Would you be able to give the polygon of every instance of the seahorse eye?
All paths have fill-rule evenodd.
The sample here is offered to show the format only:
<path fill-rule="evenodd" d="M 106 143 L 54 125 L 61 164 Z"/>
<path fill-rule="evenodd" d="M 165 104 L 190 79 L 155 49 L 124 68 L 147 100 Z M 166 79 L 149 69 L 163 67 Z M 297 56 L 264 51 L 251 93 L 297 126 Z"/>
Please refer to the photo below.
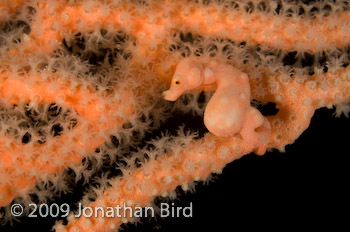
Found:
<path fill-rule="evenodd" d="M 179 85 L 180 83 L 179 79 L 178 81 L 177 79 L 175 82 L 176 85 Z"/>

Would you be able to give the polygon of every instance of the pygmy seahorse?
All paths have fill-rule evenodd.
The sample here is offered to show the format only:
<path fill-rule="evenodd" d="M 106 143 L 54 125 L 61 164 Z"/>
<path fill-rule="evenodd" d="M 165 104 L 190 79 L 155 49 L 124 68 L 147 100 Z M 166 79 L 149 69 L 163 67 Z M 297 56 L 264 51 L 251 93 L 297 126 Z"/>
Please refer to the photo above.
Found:
<path fill-rule="evenodd" d="M 217 60 L 211 60 L 207 63 L 203 63 L 191 58 L 184 58 L 178 65 L 171 82 L 171 86 L 169 90 L 163 92 L 163 95 L 166 100 L 173 101 L 177 100 L 184 92 L 203 86 L 210 85 L 216 85 L 216 90 L 206 107 L 204 115 L 204 123 L 208 130 L 215 135 L 221 137 L 234 136 L 239 133 L 242 138 L 254 148 L 260 148 L 255 151 L 257 154 L 265 153 L 264 145 L 270 135 L 271 127 L 268 119 L 261 114 L 259 110 L 251 106 L 250 101 L 250 88 L 248 75 L 228 64 Z"/>

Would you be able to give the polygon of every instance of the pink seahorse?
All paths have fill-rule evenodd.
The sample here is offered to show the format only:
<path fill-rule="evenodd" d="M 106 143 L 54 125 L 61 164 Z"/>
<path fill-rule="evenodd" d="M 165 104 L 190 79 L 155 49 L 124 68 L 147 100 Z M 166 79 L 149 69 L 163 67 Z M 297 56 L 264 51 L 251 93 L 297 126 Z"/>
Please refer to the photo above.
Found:
<path fill-rule="evenodd" d="M 208 130 L 215 135 L 221 137 L 234 136 L 239 133 L 246 142 L 250 144 L 253 148 L 259 148 L 255 152 L 259 154 L 265 153 L 265 144 L 271 132 L 271 127 L 269 121 L 255 108 L 250 105 L 250 88 L 248 75 L 230 65 L 216 60 L 212 60 L 206 63 L 199 62 L 194 59 L 186 58 L 179 63 L 177 67 L 171 83 L 171 88 L 163 93 L 164 98 L 170 101 L 174 101 L 186 91 L 197 88 L 201 86 L 216 84 L 217 88 L 214 94 L 208 103 L 204 115 L 204 123 Z"/>

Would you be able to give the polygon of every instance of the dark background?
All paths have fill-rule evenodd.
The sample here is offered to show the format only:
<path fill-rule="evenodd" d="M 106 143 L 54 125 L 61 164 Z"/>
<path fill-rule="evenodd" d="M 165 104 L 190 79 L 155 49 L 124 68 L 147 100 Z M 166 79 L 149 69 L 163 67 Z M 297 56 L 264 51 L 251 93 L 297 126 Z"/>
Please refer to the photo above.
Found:
<path fill-rule="evenodd" d="M 276 229 L 281 230 L 290 229 L 301 230 L 307 228 L 324 227 L 329 226 L 333 229 L 339 226 L 349 226 L 349 208 L 347 203 L 349 199 L 349 170 L 348 166 L 349 146 L 350 119 L 344 117 L 336 118 L 332 115 L 334 110 L 321 109 L 316 112 L 309 127 L 294 144 L 287 146 L 285 154 L 277 151 L 269 152 L 263 156 L 258 156 L 250 154 L 227 165 L 215 181 L 206 186 L 198 183 L 195 194 L 179 192 L 179 200 L 174 201 L 176 206 L 188 206 L 189 202 L 193 202 L 193 218 L 142 219 L 142 224 L 122 226 L 127 231 L 157 231 L 158 227 L 160 232 L 183 231 L 235 231 L 241 228 L 250 229 Z M 49 231 L 54 223 L 54 219 L 42 219 L 22 218 L 20 223 L 15 223 L 13 227 L 8 226 L 0 227 L 0 231 Z"/>

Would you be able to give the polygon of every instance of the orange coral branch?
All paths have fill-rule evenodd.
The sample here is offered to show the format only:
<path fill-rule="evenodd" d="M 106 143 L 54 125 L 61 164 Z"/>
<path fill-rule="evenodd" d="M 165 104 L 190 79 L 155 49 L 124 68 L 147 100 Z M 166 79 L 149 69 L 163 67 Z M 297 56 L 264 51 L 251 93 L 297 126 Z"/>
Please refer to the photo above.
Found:
<path fill-rule="evenodd" d="M 0 140 L 0 151 L 2 151 L 0 158 L 0 165 L 2 166 L 0 174 L 0 205 L 2 206 L 7 204 L 22 191 L 31 189 L 35 182 L 51 173 L 55 173 L 61 171 L 68 166 L 80 163 L 85 156 L 106 140 L 104 134 L 119 129 L 125 121 L 125 118 L 121 118 L 116 114 L 127 115 L 133 114 L 133 106 L 125 103 L 131 100 L 128 91 L 124 91 L 124 96 L 125 100 L 122 105 L 119 100 L 114 102 L 112 101 L 107 102 L 96 95 L 96 92 L 89 88 L 85 90 L 79 85 L 71 89 L 72 84 L 66 81 L 62 81 L 57 75 L 52 75 L 49 81 L 45 83 L 41 77 L 37 76 L 30 76 L 18 77 L 2 72 L 1 77 L 0 95 L 2 99 L 6 99 L 9 105 L 22 105 L 27 103 L 39 105 L 55 102 L 77 112 L 79 120 L 76 126 L 68 132 L 70 134 L 64 134 L 50 142 L 39 144 L 32 143 L 22 146 L 20 142 L 12 138 L 4 137 Z M 36 173 L 30 172 L 35 167 Z M 18 183 L 16 186 L 9 183 Z M 27 154 L 33 154 L 30 158 Z"/>
<path fill-rule="evenodd" d="M 258 13 L 249 14 L 240 12 L 233 13 L 228 10 L 210 6 L 200 9 L 194 4 L 188 4 L 183 8 L 181 1 L 152 2 L 152 7 L 142 10 L 138 9 L 134 6 L 122 3 L 114 5 L 104 6 L 109 11 L 105 13 L 103 7 L 98 1 L 88 6 L 82 3 L 71 5 L 63 3 L 54 8 L 44 2 L 39 4 L 41 14 L 34 20 L 46 22 L 43 24 L 32 24 L 33 31 L 30 35 L 31 40 L 27 46 L 32 52 L 39 48 L 50 53 L 56 48 L 67 34 L 93 31 L 97 27 L 123 29 L 137 38 L 142 48 L 148 50 L 154 44 L 161 44 L 164 32 L 169 32 L 174 29 L 188 31 L 197 34 L 209 35 L 213 37 L 222 37 L 238 41 L 245 41 L 250 44 L 258 44 L 280 49 L 316 52 L 331 49 L 335 47 L 343 47 L 347 45 L 350 38 L 349 33 L 349 12 L 333 14 L 326 18 L 307 19 L 309 18 L 287 18 L 283 16 L 269 15 Z M 65 34 L 60 30 L 64 28 Z"/>
<path fill-rule="evenodd" d="M 147 163 L 140 169 L 131 171 L 130 175 L 126 176 L 122 179 L 117 178 L 112 183 L 113 186 L 106 191 L 103 196 L 97 198 L 95 202 L 89 206 L 93 208 L 100 206 L 122 206 L 124 202 L 128 202 L 132 206 L 138 206 L 145 207 L 155 196 L 160 195 L 166 196 L 167 192 L 173 191 L 178 185 L 182 185 L 186 189 L 186 184 L 195 180 L 204 180 L 211 172 L 219 172 L 228 163 L 238 158 L 251 151 L 249 146 L 237 137 L 233 138 L 219 140 L 214 136 L 208 134 L 206 137 L 185 147 L 187 148 L 179 154 L 169 154 L 160 158 L 155 161 Z M 56 231 L 83 231 L 87 230 L 100 231 L 112 231 L 121 224 L 134 219 L 125 217 L 117 218 L 95 218 L 97 217 L 87 218 L 82 217 L 75 219 L 73 215 L 69 217 L 70 222 L 66 227 L 58 225 L 55 227 Z M 173 167 L 170 169 L 166 168 L 161 164 L 167 164 L 166 167 Z M 203 148 L 198 152 L 198 147 Z"/>

